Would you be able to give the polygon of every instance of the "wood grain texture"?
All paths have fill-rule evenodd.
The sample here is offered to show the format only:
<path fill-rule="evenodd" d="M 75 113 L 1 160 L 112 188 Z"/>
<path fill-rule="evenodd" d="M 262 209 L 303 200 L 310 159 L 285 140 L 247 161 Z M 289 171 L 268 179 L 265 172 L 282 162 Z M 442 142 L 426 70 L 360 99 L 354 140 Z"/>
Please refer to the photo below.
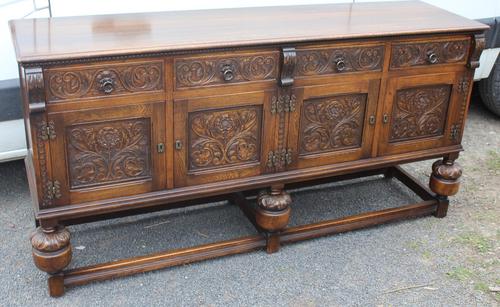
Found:
<path fill-rule="evenodd" d="M 271 44 L 305 42 L 340 39 L 413 34 L 425 34 L 449 32 L 480 31 L 487 29 L 485 25 L 459 16 L 422 2 L 411 1 L 407 2 L 395 2 L 315 5 L 190 11 L 57 18 L 24 19 L 11 21 L 10 25 L 18 62 L 32 62 L 159 52 Z"/>

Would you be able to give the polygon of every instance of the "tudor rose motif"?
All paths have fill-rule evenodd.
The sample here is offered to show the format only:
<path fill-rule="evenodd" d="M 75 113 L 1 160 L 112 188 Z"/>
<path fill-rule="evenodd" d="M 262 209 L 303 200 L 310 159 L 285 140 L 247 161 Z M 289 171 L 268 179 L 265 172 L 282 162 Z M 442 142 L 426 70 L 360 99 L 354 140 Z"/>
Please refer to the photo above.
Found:
<path fill-rule="evenodd" d="M 390 141 L 396 141 L 409 138 L 417 138 L 443 134 L 448 105 L 451 91 L 451 85 L 444 85 L 440 85 L 410 88 L 397 91 L 393 107 L 390 137 Z"/>
<path fill-rule="evenodd" d="M 77 187 L 117 182 L 147 177 L 151 176 L 150 145 L 150 120 L 146 118 L 138 118 L 98 123 L 78 124 L 67 128 L 68 150 L 70 181 L 72 187 Z"/>
<path fill-rule="evenodd" d="M 335 150 L 360 146 L 362 138 L 363 123 L 366 106 L 367 94 L 348 94 L 336 96 L 312 99 L 304 101 L 300 133 L 301 140 L 300 145 L 300 150 L 301 154 Z"/>
<path fill-rule="evenodd" d="M 261 115 L 261 108 L 257 106 L 222 109 L 207 111 L 194 112 L 189 115 L 189 165 L 190 169 L 194 169 L 236 164 L 250 162 L 259 160 L 260 153 Z"/>

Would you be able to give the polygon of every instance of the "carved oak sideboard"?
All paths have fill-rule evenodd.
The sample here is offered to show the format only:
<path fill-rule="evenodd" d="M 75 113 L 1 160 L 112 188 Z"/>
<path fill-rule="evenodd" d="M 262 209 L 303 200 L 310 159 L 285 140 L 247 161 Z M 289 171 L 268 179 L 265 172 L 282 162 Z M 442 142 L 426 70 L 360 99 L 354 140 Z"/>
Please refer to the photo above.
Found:
<path fill-rule="evenodd" d="M 270 253 L 278 251 L 280 244 L 341 232 L 404 218 L 433 214 L 438 218 L 447 215 L 448 196 L 457 194 L 461 170 L 457 162 L 472 84 L 472 76 L 484 44 L 485 26 L 420 2 L 374 3 L 257 8 L 63 18 L 14 20 L 10 23 L 20 71 L 29 154 L 26 164 L 38 227 L 31 237 L 33 259 L 38 268 L 49 273 L 49 289 L 52 296 L 63 295 L 65 287 L 211 258 L 264 248 Z M 256 235 L 65 271 L 71 259 L 70 233 L 65 226 L 79 223 L 189 205 L 220 198 L 228 199 L 239 206 L 256 228 Z M 287 228 L 292 198 L 286 191 L 290 188 L 376 174 L 399 179 L 423 199 L 419 203 L 312 224 Z M 398 164 L 441 157 L 433 166 L 429 189 L 400 168 Z"/>

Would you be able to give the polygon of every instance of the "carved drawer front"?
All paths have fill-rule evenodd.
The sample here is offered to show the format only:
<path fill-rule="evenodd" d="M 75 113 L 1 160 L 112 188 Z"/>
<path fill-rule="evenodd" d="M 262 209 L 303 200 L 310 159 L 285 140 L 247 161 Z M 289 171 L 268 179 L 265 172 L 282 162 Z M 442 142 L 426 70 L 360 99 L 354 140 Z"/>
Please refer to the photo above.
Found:
<path fill-rule="evenodd" d="M 369 156 L 375 122 L 375 117 L 378 93 L 379 80 L 372 80 L 347 84 L 341 84 L 317 86 L 309 86 L 297 89 L 297 112 L 290 113 L 290 131 L 288 143 L 296 154 L 297 158 L 292 160 L 292 165 L 301 168 L 359 159 Z"/>
<path fill-rule="evenodd" d="M 381 71 L 383 66 L 384 52 L 384 45 L 372 45 L 370 46 L 338 47 L 328 47 L 297 49 L 297 61 L 295 73 L 297 77 L 333 74 L 354 72 L 373 71 Z"/>
<path fill-rule="evenodd" d="M 176 153 L 175 157 L 176 161 L 175 165 L 176 171 L 175 185 L 179 186 L 225 180 L 257 175 L 261 173 L 268 141 L 272 130 L 271 123 L 268 118 L 271 114 L 268 104 L 269 94 L 265 92 L 236 95 L 228 95 L 177 101 L 174 107 L 176 125 L 174 129 Z"/>
<path fill-rule="evenodd" d="M 112 96 L 163 91 L 164 87 L 164 68 L 163 61 L 145 61 L 143 62 L 129 62 L 122 64 L 105 64 L 63 67 L 49 68 L 45 70 L 45 76 L 48 102 L 54 102 L 87 98 L 108 97 Z"/>
<path fill-rule="evenodd" d="M 165 153 L 157 151 L 157 145 L 164 143 L 164 108 L 162 103 L 151 104 L 89 110 L 49 114 L 49 120 L 53 124 L 55 136 L 50 142 L 53 155 L 52 160 L 54 179 L 60 183 L 61 197 L 57 200 L 57 204 L 69 204 L 147 192 L 164 188 L 166 184 L 165 173 Z"/>
<path fill-rule="evenodd" d="M 469 51 L 470 39 L 466 38 L 459 39 L 453 39 L 437 41 L 428 41 L 396 42 L 392 44 L 390 64 L 390 69 L 398 69 L 416 66 L 423 66 L 445 64 L 465 64 Z"/>
<path fill-rule="evenodd" d="M 460 72 L 426 75 L 421 75 L 389 79 L 386 94 L 383 116 L 383 132 L 380 139 L 379 152 L 383 154 L 392 154 L 459 144 L 458 135 L 462 126 L 469 90 L 470 76 L 466 71 Z"/>
<path fill-rule="evenodd" d="M 278 74 L 279 62 L 279 52 L 257 52 L 255 53 L 239 53 L 227 54 L 201 55 L 186 57 L 179 57 L 174 59 L 175 75 L 175 85 L 176 89 L 192 88 L 232 84 L 248 82 L 269 81 L 276 80 Z"/>

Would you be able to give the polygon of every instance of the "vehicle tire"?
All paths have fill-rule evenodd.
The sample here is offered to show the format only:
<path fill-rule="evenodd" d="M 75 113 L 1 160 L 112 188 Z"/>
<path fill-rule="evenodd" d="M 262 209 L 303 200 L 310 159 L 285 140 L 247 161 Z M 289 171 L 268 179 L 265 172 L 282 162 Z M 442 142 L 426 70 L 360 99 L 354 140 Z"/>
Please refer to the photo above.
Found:
<path fill-rule="evenodd" d="M 488 78 L 482 79 L 479 83 L 479 89 L 480 95 L 484 105 L 491 111 L 496 115 L 500 116 L 500 55 L 496 61 Z"/>

